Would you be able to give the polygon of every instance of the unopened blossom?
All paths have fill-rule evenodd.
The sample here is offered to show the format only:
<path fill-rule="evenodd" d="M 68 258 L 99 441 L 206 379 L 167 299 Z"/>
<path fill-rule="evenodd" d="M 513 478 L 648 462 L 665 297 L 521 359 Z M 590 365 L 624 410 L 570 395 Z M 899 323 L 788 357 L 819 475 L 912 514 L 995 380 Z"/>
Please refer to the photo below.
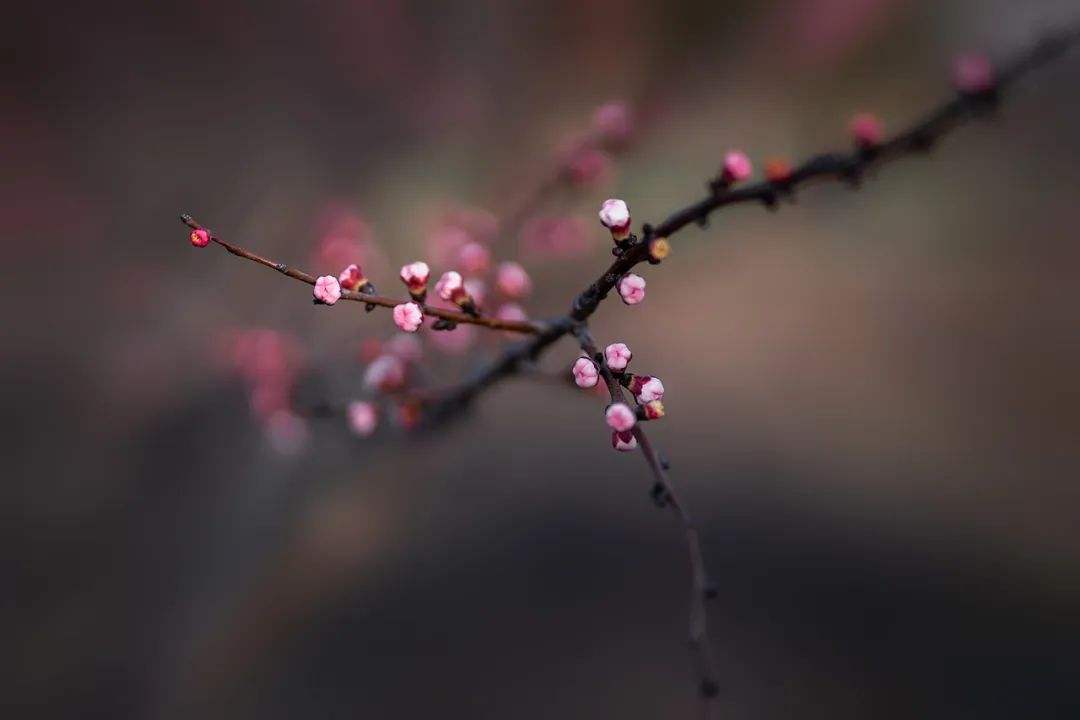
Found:
<path fill-rule="evenodd" d="M 363 401 L 354 401 L 349 403 L 347 410 L 347 415 L 349 426 L 353 433 L 360 437 L 368 437 L 375 431 L 377 424 L 377 409 L 372 403 Z"/>
<path fill-rule="evenodd" d="M 413 302 L 397 304 L 393 309 L 393 318 L 396 325 L 403 331 L 412 333 L 417 331 L 423 322 L 423 314 L 419 305 Z"/>
<path fill-rule="evenodd" d="M 463 285 L 465 292 L 475 305 L 482 306 L 486 297 L 487 287 L 483 280 L 476 278 L 470 278 L 464 281 Z"/>
<path fill-rule="evenodd" d="M 724 160 L 722 171 L 722 180 L 726 183 L 730 184 L 740 182 L 748 179 L 751 175 L 753 170 L 751 161 L 745 153 L 737 150 L 733 150 L 726 153 Z"/>
<path fill-rule="evenodd" d="M 646 375 L 635 375 L 632 379 L 629 388 L 640 404 L 645 404 L 655 400 L 661 400 L 664 395 L 664 388 L 663 384 L 659 378 Z"/>
<path fill-rule="evenodd" d="M 856 145 L 863 149 L 870 149 L 880 145 L 884 137 L 884 127 L 882 121 L 875 115 L 871 113 L 861 113 L 853 117 L 849 125 L 849 130 Z"/>
<path fill-rule="evenodd" d="M 618 291 L 622 300 L 625 304 L 632 305 L 638 304 L 644 299 L 646 282 L 644 278 L 634 273 L 628 273 L 618 282 Z"/>
<path fill-rule="evenodd" d="M 575 362 L 572 368 L 572 372 L 576 385 L 581 388 L 591 388 L 597 385 L 599 377 L 598 368 L 592 359 L 585 357 L 580 357 Z"/>
<path fill-rule="evenodd" d="M 637 448 L 637 440 L 632 431 L 612 431 L 612 447 L 617 450 L 622 452 L 631 451 Z"/>
<path fill-rule="evenodd" d="M 340 287 L 345 290 L 357 290 L 368 281 L 363 276 L 361 268 L 356 264 L 350 264 L 342 270 L 338 277 Z"/>
<path fill-rule="evenodd" d="M 385 351 L 407 362 L 415 362 L 421 359 L 422 355 L 422 346 L 420 340 L 413 334 L 398 334 L 385 343 Z"/>
<path fill-rule="evenodd" d="M 458 255 L 459 264 L 465 272 L 471 274 L 483 274 L 488 270 L 491 258 L 490 251 L 484 244 L 477 242 L 470 242 L 461 248 Z"/>
<path fill-rule="evenodd" d="M 496 285 L 503 294 L 511 298 L 520 298 L 528 295 L 532 288 L 531 278 L 522 266 L 516 262 L 509 261 L 499 264 L 496 275 Z"/>
<path fill-rule="evenodd" d="M 604 351 L 604 358 L 608 368 L 617 373 L 620 373 L 625 370 L 632 358 L 632 352 L 626 344 L 620 342 L 609 344 Z"/>
<path fill-rule="evenodd" d="M 636 423 L 636 417 L 635 412 L 625 403 L 617 402 L 609 405 L 605 413 L 605 418 L 609 427 L 618 432 L 624 432 L 632 429 Z"/>
<path fill-rule="evenodd" d="M 605 143 L 613 145 L 621 145 L 629 139 L 633 131 L 633 121 L 630 110 L 626 103 L 619 101 L 612 101 L 600 106 L 593 115 L 593 125 L 594 129 Z"/>
<path fill-rule="evenodd" d="M 334 276 L 327 275 L 318 277 L 315 283 L 313 293 L 315 299 L 320 302 L 327 305 L 333 305 L 341 298 L 341 290 L 339 282 Z"/>
<path fill-rule="evenodd" d="M 463 281 L 462 277 L 457 271 L 446 271 L 437 282 L 435 288 L 436 294 L 445 301 L 455 301 L 455 298 L 464 292 Z"/>
<path fill-rule="evenodd" d="M 766 179 L 770 182 L 779 184 L 784 183 L 791 179 L 792 171 L 792 167 L 786 160 L 780 159 L 772 159 L 767 161 L 764 167 L 764 172 Z"/>
<path fill-rule="evenodd" d="M 650 420 L 655 420 L 664 417 L 665 413 L 664 407 L 661 401 L 657 399 L 644 404 L 643 411 L 646 418 Z"/>
<path fill-rule="evenodd" d="M 988 92 L 994 88 L 997 81 L 993 65 L 987 56 L 979 53 L 968 53 L 958 56 L 955 60 L 953 66 L 953 83 L 957 90 L 965 94 L 974 95 Z"/>
<path fill-rule="evenodd" d="M 658 263 L 670 255 L 671 249 L 670 242 L 665 238 L 652 238 L 649 243 L 649 254 L 650 260 L 654 263 Z"/>
<path fill-rule="evenodd" d="M 410 294 L 415 298 L 421 298 L 426 292 L 426 288 L 430 272 L 428 265 L 420 260 L 403 266 L 400 271 L 400 278 L 406 286 Z"/>
<path fill-rule="evenodd" d="M 363 381 L 365 387 L 370 391 L 391 392 L 397 390 L 404 386 L 406 369 L 402 360 L 398 357 L 388 354 L 382 354 L 369 364 L 365 371 Z"/>
<path fill-rule="evenodd" d="M 196 247 L 204 247 L 210 243 L 210 234 L 204 229 L 200 228 L 192 230 L 190 237 L 191 244 Z"/>
<path fill-rule="evenodd" d="M 604 201 L 598 213 L 601 223 L 611 231 L 613 239 L 617 242 L 623 240 L 629 236 L 630 232 L 631 216 L 628 206 L 623 200 L 613 198 Z"/>

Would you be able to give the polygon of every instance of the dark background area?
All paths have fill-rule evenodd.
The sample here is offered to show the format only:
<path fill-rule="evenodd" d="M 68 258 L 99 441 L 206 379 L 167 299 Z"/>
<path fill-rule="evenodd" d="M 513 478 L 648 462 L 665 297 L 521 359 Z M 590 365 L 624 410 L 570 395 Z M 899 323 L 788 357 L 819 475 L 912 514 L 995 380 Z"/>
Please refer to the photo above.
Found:
<path fill-rule="evenodd" d="M 551 167 L 557 150 L 612 98 L 638 109 L 639 134 L 607 182 L 554 197 L 545 209 L 588 222 L 590 250 L 572 261 L 526 263 L 538 287 L 526 307 L 536 318 L 555 314 L 608 263 L 608 239 L 593 215 L 604 197 L 627 198 L 637 222 L 654 221 L 700 195 L 728 147 L 795 158 L 846 144 L 847 118 L 870 109 L 896 130 L 947 96 L 950 58 L 972 48 L 1002 58 L 1079 14 L 1075 2 L 471 2 L 272 3 L 195 1 L 21 6 L 4 22 L 3 165 L 3 525 L 10 667 L 2 686 L 9 717 L 246 717 L 682 718 L 697 712 L 685 639 L 688 572 L 680 528 L 648 500 L 649 475 L 637 455 L 612 453 L 596 400 L 523 378 L 485 394 L 470 416 L 438 433 L 411 438 L 386 427 L 366 442 L 351 437 L 340 418 L 312 419 L 297 453 L 277 453 L 249 410 L 243 383 L 221 363 L 220 338 L 232 328 L 278 328 L 305 348 L 303 391 L 311 396 L 360 389 L 355 345 L 394 334 L 388 314 L 312 307 L 309 289 L 213 249 L 193 251 L 175 215 L 188 210 L 229 239 L 312 271 L 318 219 L 330 203 L 368 221 L 379 250 L 372 277 L 393 290 L 391 268 L 424 255 L 433 209 L 449 204 L 501 211 Z M 925 157 L 886 167 L 857 193 L 838 185 L 810 188 L 777 214 L 735 207 L 675 238 L 672 258 L 646 270 L 650 296 L 639 308 L 606 302 L 592 324 L 599 341 L 630 343 L 636 368 L 664 377 L 668 417 L 651 431 L 702 530 L 706 560 L 720 590 L 708 616 L 722 674 L 723 718 L 1056 718 L 1077 716 L 1080 630 L 1080 360 L 1077 191 L 1080 186 L 1080 52 L 1019 84 L 993 120 L 963 128 Z M 424 351 L 433 382 L 449 385 L 506 341 L 489 338 L 464 358 Z M 563 371 L 577 354 L 567 340 L 545 358 L 546 370 Z"/>

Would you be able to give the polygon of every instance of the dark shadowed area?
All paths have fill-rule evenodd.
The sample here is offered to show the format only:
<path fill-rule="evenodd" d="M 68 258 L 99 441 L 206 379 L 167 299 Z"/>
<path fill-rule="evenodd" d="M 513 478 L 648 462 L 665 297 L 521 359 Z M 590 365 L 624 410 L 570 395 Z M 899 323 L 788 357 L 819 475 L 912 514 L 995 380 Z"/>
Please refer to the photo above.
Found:
<path fill-rule="evenodd" d="M 565 382 L 579 349 L 565 338 L 529 374 L 495 386 L 450 425 L 410 434 L 408 412 L 383 399 L 374 436 L 352 434 L 341 405 L 370 395 L 363 375 L 398 333 L 387 310 L 311 304 L 311 288 L 214 248 L 194 249 L 176 215 L 189 211 L 227 240 L 316 274 L 337 274 L 343 246 L 384 293 L 405 296 L 395 268 L 422 257 L 441 275 L 447 228 L 482 224 L 494 260 L 520 260 L 535 288 L 520 304 L 531 318 L 555 317 L 610 263 L 611 237 L 595 218 L 604 198 L 625 198 L 639 226 L 700 198 L 730 148 L 742 148 L 756 164 L 849 147 L 848 119 L 869 110 L 895 132 L 949 96 L 952 58 L 970 50 L 1003 60 L 1051 29 L 1080 20 L 1076 2 L 808 0 L 785 2 L 378 2 L 268 3 L 192 0 L 183 3 L 23 4 L 3 23 L 3 273 L 2 419 L 7 648 L 3 703 L 8 718 L 688 718 L 700 716 L 686 634 L 689 569 L 679 524 L 649 500 L 652 478 L 638 454 L 612 452 L 600 398 Z M 1012 88 L 993 117 L 962 127 L 925 156 L 889 164 L 853 190 L 838 182 L 808 188 L 776 212 L 736 205 L 673 237 L 670 258 L 638 270 L 648 280 L 648 299 L 632 308 L 610 298 L 590 320 L 597 341 L 630 344 L 634 369 L 663 377 L 667 417 L 648 426 L 702 534 L 705 559 L 719 594 L 707 607 L 720 675 L 719 718 L 1060 718 L 1080 716 L 1080 324 L 1080 92 L 1080 48 Z M 435 389 L 452 385 L 514 341 L 503 333 L 463 327 L 442 338 L 426 327 L 409 382 Z M 619 147 L 580 159 L 575 143 L 609 102 L 631 109 L 633 132 Z M 559 167 L 570 168 L 519 222 L 509 220 Z"/>

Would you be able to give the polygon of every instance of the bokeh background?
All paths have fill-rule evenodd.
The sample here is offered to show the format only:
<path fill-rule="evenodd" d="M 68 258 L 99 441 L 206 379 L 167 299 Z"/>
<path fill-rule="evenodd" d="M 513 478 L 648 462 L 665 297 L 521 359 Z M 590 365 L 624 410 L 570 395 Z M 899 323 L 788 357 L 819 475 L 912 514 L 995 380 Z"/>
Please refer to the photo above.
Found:
<path fill-rule="evenodd" d="M 700 195 L 727 147 L 743 147 L 756 161 L 846 146 L 846 119 L 870 109 L 898 128 L 947 95 L 950 58 L 972 48 L 1002 57 L 1078 14 L 1075 2 L 600 2 L 187 2 L 22 5 L 5 21 L 3 347 L 5 613 L 8 717 L 246 717 L 681 718 L 697 712 L 685 635 L 688 571 L 679 527 L 648 500 L 649 476 L 639 456 L 611 452 L 596 399 L 535 378 L 508 382 L 484 396 L 469 416 L 439 432 L 409 438 L 387 421 L 372 439 L 352 438 L 341 417 L 307 418 L 284 445 L 253 415 L 244 382 L 221 358 L 232 334 L 249 327 L 278 330 L 303 349 L 296 391 L 314 400 L 361 392 L 359 347 L 394 335 L 388 313 L 312 307 L 309 289 L 212 248 L 194 251 L 175 215 L 187 209 L 227 238 L 314 272 L 327 211 L 363 220 L 374 281 L 397 287 L 390 269 L 425 254 L 434 221 L 448 208 L 479 208 L 499 216 L 547 172 L 601 103 L 621 99 L 636 110 L 635 139 L 601 180 L 552 195 L 539 214 L 584 222 L 586 245 L 568 258 L 525 257 L 538 288 L 525 306 L 537 318 L 556 314 L 611 258 L 594 210 L 609 195 L 627 198 L 638 221 L 654 221 Z M 726 718 L 1076 717 L 1080 630 L 1080 361 L 1077 192 L 1080 187 L 1080 52 L 1018 85 L 994 120 L 966 127 L 924 157 L 889 166 L 857 193 L 840 186 L 812 187 L 779 213 L 735 207 L 678 236 L 671 259 L 645 271 L 650 295 L 638 308 L 608 301 L 592 322 L 600 342 L 628 341 L 636 368 L 663 376 L 669 417 L 651 430 L 703 531 L 706 559 L 721 591 L 709 609 Z M 425 348 L 425 382 L 449 385 L 506 342 L 488 337 L 462 356 Z M 565 341 L 543 364 L 557 373 L 577 354 Z M 520 237 L 499 237 L 499 256 L 517 254 Z"/>

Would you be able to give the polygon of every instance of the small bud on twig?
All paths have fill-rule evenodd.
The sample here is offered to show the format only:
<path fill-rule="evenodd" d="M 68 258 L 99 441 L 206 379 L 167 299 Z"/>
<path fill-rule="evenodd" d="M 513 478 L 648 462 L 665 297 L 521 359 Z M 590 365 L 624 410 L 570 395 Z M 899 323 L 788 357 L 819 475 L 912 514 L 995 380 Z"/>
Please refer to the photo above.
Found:
<path fill-rule="evenodd" d="M 609 344 L 604 351 L 604 360 L 609 369 L 616 374 L 620 374 L 625 370 L 632 358 L 632 352 L 626 344 L 620 342 Z"/>
<path fill-rule="evenodd" d="M 621 432 L 617 431 L 613 431 L 611 437 L 612 447 L 617 450 L 623 452 L 632 451 L 638 447 L 637 440 L 632 431 L 627 431 Z"/>
<path fill-rule="evenodd" d="M 423 313 L 419 305 L 413 302 L 409 302 L 396 305 L 393 309 L 393 319 L 396 325 L 402 330 L 406 332 L 415 332 L 419 329 L 423 322 Z"/>
<path fill-rule="evenodd" d="M 585 389 L 591 388 L 597 385 L 599 377 L 598 369 L 593 360 L 587 357 L 580 357 L 575 362 L 572 368 L 572 373 L 574 377 L 575 383 L 578 387 Z"/>
<path fill-rule="evenodd" d="M 190 241 L 193 246 L 198 247 L 204 247 L 208 245 L 210 241 L 210 234 L 203 228 L 193 229 L 190 235 Z"/>
<path fill-rule="evenodd" d="M 636 305 L 643 301 L 645 294 L 646 280 L 642 277 L 634 273 L 628 273 L 619 280 L 618 287 L 618 291 L 623 302 L 628 305 Z"/>
<path fill-rule="evenodd" d="M 630 236 L 631 215 L 627 205 L 623 200 L 614 198 L 604 201 L 598 214 L 602 224 L 611 231 L 612 237 L 615 242 L 621 242 Z"/>
<path fill-rule="evenodd" d="M 605 413 L 605 418 L 609 427 L 618 432 L 623 432 L 631 430 L 636 425 L 636 416 L 633 410 L 626 403 L 616 402 L 609 405 Z"/>
<path fill-rule="evenodd" d="M 426 297 L 428 280 L 430 271 L 428 265 L 420 260 L 403 266 L 400 271 L 400 278 L 406 286 L 412 298 L 421 304 Z"/>
<path fill-rule="evenodd" d="M 318 277 L 314 285 L 313 294 L 316 301 L 323 304 L 329 305 L 333 305 L 341 298 L 341 289 L 338 280 L 332 276 L 327 275 Z"/>

